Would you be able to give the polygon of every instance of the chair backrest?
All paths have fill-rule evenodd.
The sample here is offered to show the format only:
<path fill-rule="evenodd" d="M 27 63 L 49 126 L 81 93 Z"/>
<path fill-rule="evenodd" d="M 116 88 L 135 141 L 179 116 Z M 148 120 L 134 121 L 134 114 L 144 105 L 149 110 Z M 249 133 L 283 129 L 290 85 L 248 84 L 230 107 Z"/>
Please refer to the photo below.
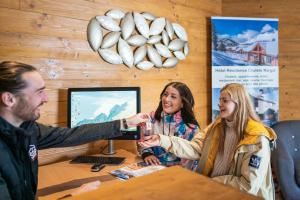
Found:
<path fill-rule="evenodd" d="M 277 141 L 277 145 L 272 153 L 271 160 L 273 169 L 278 179 L 279 185 L 281 189 L 282 194 L 285 199 L 300 199 L 300 120 L 291 120 L 289 121 L 283 121 L 279 122 L 272 126 L 278 137 Z"/>

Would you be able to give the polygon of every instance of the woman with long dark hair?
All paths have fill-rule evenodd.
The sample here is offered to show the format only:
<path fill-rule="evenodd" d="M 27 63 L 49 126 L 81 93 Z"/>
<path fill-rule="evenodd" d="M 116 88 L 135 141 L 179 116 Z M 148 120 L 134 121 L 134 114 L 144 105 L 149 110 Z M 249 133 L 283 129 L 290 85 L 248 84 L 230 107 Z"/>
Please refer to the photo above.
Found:
<path fill-rule="evenodd" d="M 199 125 L 195 117 L 193 109 L 194 105 L 194 99 L 192 94 L 190 90 L 185 83 L 177 82 L 171 82 L 166 85 L 162 91 L 160 95 L 160 99 L 159 104 L 155 112 L 150 113 L 150 116 L 152 125 L 152 129 L 150 130 L 150 134 L 161 134 L 169 136 L 176 136 L 190 141 L 193 137 L 199 130 Z M 142 157 L 147 164 L 163 164 L 168 166 L 182 164 L 180 165 L 187 166 L 188 161 L 185 159 L 181 159 L 173 154 L 168 152 L 162 147 L 157 146 L 155 147 L 145 148 L 141 150 Z"/>

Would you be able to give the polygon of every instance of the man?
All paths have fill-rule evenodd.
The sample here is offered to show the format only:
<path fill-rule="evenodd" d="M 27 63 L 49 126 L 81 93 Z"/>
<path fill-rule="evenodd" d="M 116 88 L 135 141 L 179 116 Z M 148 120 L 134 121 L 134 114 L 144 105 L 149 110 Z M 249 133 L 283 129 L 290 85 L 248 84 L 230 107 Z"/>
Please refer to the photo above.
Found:
<path fill-rule="evenodd" d="M 141 115 L 137 115 L 130 118 L 104 123 L 84 125 L 72 129 L 66 128 L 46 126 L 36 122 L 40 115 L 40 107 L 49 100 L 45 91 L 45 84 L 43 79 L 36 69 L 32 66 L 21 63 L 13 62 L 2 62 L 0 65 L 0 199 L 27 199 L 34 200 L 37 188 L 38 161 L 37 158 L 37 149 L 43 149 L 53 147 L 59 147 L 72 146 L 81 144 L 100 139 L 105 139 L 122 135 L 120 129 L 129 126 L 135 126 L 147 120 Z"/>

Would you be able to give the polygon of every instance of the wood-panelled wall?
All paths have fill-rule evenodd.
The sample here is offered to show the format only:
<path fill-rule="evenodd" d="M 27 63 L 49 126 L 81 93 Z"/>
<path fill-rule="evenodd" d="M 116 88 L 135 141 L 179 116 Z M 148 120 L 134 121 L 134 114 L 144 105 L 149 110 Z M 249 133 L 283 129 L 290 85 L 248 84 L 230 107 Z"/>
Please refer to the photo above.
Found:
<path fill-rule="evenodd" d="M 13 60 L 33 65 L 40 69 L 45 80 L 49 96 L 49 102 L 43 107 L 40 122 L 52 125 L 66 126 L 67 116 L 67 87 L 76 87 L 129 86 L 141 86 L 142 112 L 148 112 L 154 110 L 158 103 L 160 92 L 169 81 L 181 81 L 186 83 L 193 92 L 196 103 L 195 111 L 197 119 L 203 127 L 209 123 L 210 119 L 211 98 L 210 57 L 210 16 L 221 14 L 221 0 L 168 0 L 77 0 L 0 0 L 0 61 Z M 140 12 L 145 11 L 150 12 L 157 16 L 166 17 L 169 21 L 181 24 L 188 32 L 190 52 L 186 60 L 179 63 L 174 69 L 159 69 L 155 68 L 148 71 L 142 71 L 135 68 L 130 69 L 123 65 L 116 66 L 108 64 L 101 59 L 98 54 L 92 51 L 86 39 L 86 32 L 88 21 L 96 15 L 102 15 L 110 9 L 119 9 L 125 12 L 132 11 Z M 58 149 L 54 149 L 40 152 L 40 158 L 41 164 L 45 160 L 55 160 L 63 152 L 67 157 L 99 148 L 99 143 L 94 143 L 77 147 Z M 59 77 L 51 79 L 47 73 L 47 68 L 54 66 L 63 72 Z M 133 142 L 119 142 L 119 147 L 133 148 Z"/>
<path fill-rule="evenodd" d="M 237 0 L 222 0 L 222 15 L 225 16 L 250 17 L 277 18 L 279 19 L 279 89 L 279 110 L 280 114 L 279 116 L 280 120 L 300 119 L 300 107 L 299 103 L 300 95 L 300 47 L 299 43 L 300 39 L 300 23 L 299 25 L 300 17 L 299 13 L 300 11 L 300 4 L 298 0 L 253 0 L 249 1 Z"/>
<path fill-rule="evenodd" d="M 297 0 L 254 0 L 250 1 L 234 0 L 192 0 L 188 1 L 182 0 L 163 1 L 159 0 L 90 0 L 0 0 L 0 61 L 9 60 L 14 60 L 31 64 L 39 68 L 46 82 L 49 98 L 49 102 L 43 107 L 40 122 L 56 126 L 66 126 L 67 114 L 67 96 L 66 92 L 68 87 L 134 86 L 141 86 L 142 112 L 148 112 L 156 108 L 161 90 L 165 84 L 171 81 L 183 81 L 192 89 L 196 102 L 195 112 L 198 120 L 203 128 L 209 123 L 211 114 L 210 109 L 211 105 L 210 50 L 210 16 L 221 16 L 262 17 L 279 18 L 279 47 L 280 111 L 280 120 L 295 119 L 300 119 L 300 110 L 297 101 L 300 97 L 300 81 L 299 77 L 300 49 L 298 42 L 300 38 L 299 27 L 299 18 L 300 5 Z M 98 54 L 92 51 L 86 39 L 86 28 L 89 20 L 96 15 L 102 15 L 110 9 L 120 9 L 124 11 L 150 12 L 157 16 L 164 16 L 172 22 L 177 22 L 184 26 L 189 36 L 190 52 L 186 60 L 179 63 L 175 69 L 159 69 L 155 68 L 148 71 L 142 71 L 135 68 L 130 69 L 123 65 L 116 66 L 108 64 L 101 59 Z M 77 147 L 40 151 L 41 164 L 45 160 L 55 160 L 59 152 L 67 157 L 86 152 L 93 152 L 105 143 L 103 141 Z M 53 65 L 63 70 L 59 78 L 51 79 L 46 72 Z M 134 142 L 119 141 L 117 146 L 134 151 Z"/>

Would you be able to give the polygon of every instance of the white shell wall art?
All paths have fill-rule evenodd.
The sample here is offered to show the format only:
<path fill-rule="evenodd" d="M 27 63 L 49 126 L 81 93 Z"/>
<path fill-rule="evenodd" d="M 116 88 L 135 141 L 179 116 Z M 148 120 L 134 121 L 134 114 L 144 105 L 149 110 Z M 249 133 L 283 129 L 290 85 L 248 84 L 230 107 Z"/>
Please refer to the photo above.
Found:
<path fill-rule="evenodd" d="M 148 12 L 143 12 L 142 14 L 144 18 L 150 21 L 154 20 L 155 19 L 157 18 L 152 14 Z"/>
<path fill-rule="evenodd" d="M 181 51 L 175 51 L 174 53 L 175 57 L 179 59 L 180 60 L 184 60 L 185 58 L 185 56 L 183 52 Z"/>
<path fill-rule="evenodd" d="M 112 50 L 108 49 L 99 49 L 98 51 L 100 55 L 103 59 L 109 63 L 114 64 L 121 64 L 123 63 L 122 59 L 119 54 L 118 54 Z"/>
<path fill-rule="evenodd" d="M 147 46 L 147 54 L 151 62 L 157 67 L 162 67 L 162 62 L 161 57 L 155 49 L 151 46 Z"/>
<path fill-rule="evenodd" d="M 114 19 L 122 19 L 124 17 L 125 13 L 122 11 L 115 9 L 108 11 L 105 15 L 110 17 Z"/>
<path fill-rule="evenodd" d="M 170 67 L 175 67 L 177 64 L 179 60 L 177 58 L 173 57 L 172 58 L 168 58 L 163 64 L 163 67 L 169 68 Z"/>
<path fill-rule="evenodd" d="M 155 44 L 159 42 L 162 38 L 162 36 L 158 35 L 153 35 L 155 36 L 151 36 L 147 42 L 149 44 Z"/>
<path fill-rule="evenodd" d="M 164 28 L 166 23 L 165 22 L 165 18 L 161 17 L 163 18 L 158 18 L 153 21 L 150 27 L 150 30 L 149 35 L 156 35 L 160 34 L 163 30 Z"/>
<path fill-rule="evenodd" d="M 137 64 L 137 66 L 138 68 L 144 70 L 149 70 L 150 69 L 155 65 L 151 62 L 147 61 L 143 61 Z"/>
<path fill-rule="evenodd" d="M 184 52 L 185 56 L 187 56 L 189 52 L 189 47 L 187 41 L 184 45 Z"/>
<path fill-rule="evenodd" d="M 118 50 L 121 57 L 125 65 L 126 64 L 130 69 L 133 65 L 134 60 L 133 56 L 133 52 L 131 48 L 128 44 L 127 42 L 120 38 L 118 44 Z"/>
<path fill-rule="evenodd" d="M 136 25 L 136 27 L 141 34 L 146 38 L 149 38 L 149 27 L 148 23 L 147 23 L 145 18 L 140 14 L 135 12 L 134 15 L 134 21 Z"/>
<path fill-rule="evenodd" d="M 163 44 L 167 46 L 168 46 L 169 42 L 169 38 L 167 33 L 164 29 L 162 32 L 162 36 Z"/>
<path fill-rule="evenodd" d="M 184 43 L 185 42 L 180 39 L 175 39 L 171 41 L 168 47 L 170 50 L 176 51 L 181 49 L 182 47 L 183 49 Z"/>
<path fill-rule="evenodd" d="M 171 51 L 167 48 L 169 47 L 167 47 L 162 44 L 158 43 L 159 44 L 155 44 L 155 47 L 158 53 L 163 57 L 168 58 L 172 57 Z"/>
<path fill-rule="evenodd" d="M 102 27 L 110 31 L 119 31 L 121 30 L 119 26 L 116 21 L 114 21 L 111 17 L 105 16 L 96 16 L 96 18 L 100 23 Z"/>
<path fill-rule="evenodd" d="M 134 65 L 138 64 L 140 62 L 145 58 L 147 51 L 146 46 L 142 46 L 138 48 L 137 48 L 134 54 Z"/>
<path fill-rule="evenodd" d="M 187 33 L 181 25 L 177 23 L 172 23 L 164 17 L 157 17 L 148 12 L 139 13 L 137 12 L 128 12 L 126 13 L 117 9 L 112 9 L 105 13 L 105 15 L 100 15 L 93 18 L 90 21 L 87 28 L 87 38 L 90 45 L 93 50 L 98 52 L 103 60 L 111 64 L 124 64 L 130 68 L 134 66 L 142 70 L 148 70 L 154 67 L 162 68 L 163 67 L 168 68 L 175 67 L 180 60 L 184 60 L 187 56 L 189 52 L 188 39 Z M 104 37 L 102 35 L 106 33 Z"/>
<path fill-rule="evenodd" d="M 100 24 L 99 23 L 96 19 L 93 19 L 89 22 L 87 30 L 87 35 L 88 41 L 93 50 L 96 51 L 99 49 L 102 41 L 103 36 Z"/>
<path fill-rule="evenodd" d="M 121 34 L 120 32 L 112 32 L 108 33 L 108 34 L 104 36 L 102 43 L 101 48 L 106 49 L 104 48 L 109 48 L 117 43 Z"/>
<path fill-rule="evenodd" d="M 173 39 L 174 31 L 172 24 L 167 20 L 166 21 L 166 32 L 167 32 L 170 39 L 171 41 Z"/>
<path fill-rule="evenodd" d="M 140 46 L 144 45 L 147 41 L 147 39 L 141 35 L 134 35 L 132 36 L 127 40 L 128 44 L 132 45 L 133 46 Z"/>
<path fill-rule="evenodd" d="M 129 12 L 129 14 L 128 12 L 122 20 L 121 23 L 122 35 L 123 39 L 127 40 L 133 32 L 135 28 L 135 25 L 134 20 L 132 15 L 133 14 Z"/>
<path fill-rule="evenodd" d="M 174 30 L 176 34 L 181 40 L 186 41 L 188 40 L 186 32 L 184 28 L 180 25 L 176 23 L 173 23 L 172 25 Z"/>

